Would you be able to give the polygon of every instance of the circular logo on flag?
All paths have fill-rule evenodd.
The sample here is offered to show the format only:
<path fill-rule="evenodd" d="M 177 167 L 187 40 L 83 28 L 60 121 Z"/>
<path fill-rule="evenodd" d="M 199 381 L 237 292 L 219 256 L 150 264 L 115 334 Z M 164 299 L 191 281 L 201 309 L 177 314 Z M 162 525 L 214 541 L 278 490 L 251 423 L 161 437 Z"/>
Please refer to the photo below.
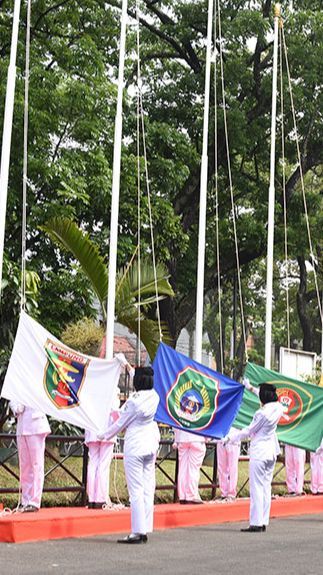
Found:
<path fill-rule="evenodd" d="M 215 415 L 217 406 L 217 398 L 219 393 L 218 386 L 218 380 L 205 374 L 191 367 L 187 367 L 182 372 L 178 373 L 176 380 L 167 395 L 166 400 L 167 411 L 173 420 L 189 430 L 201 430 L 208 426 L 212 421 Z"/>
<path fill-rule="evenodd" d="M 277 391 L 278 398 L 281 404 L 285 407 L 286 411 L 285 412 L 289 419 L 284 418 L 282 417 L 279 421 L 279 425 L 289 425 L 293 423 L 303 412 L 303 402 L 301 397 L 299 393 L 292 389 L 284 387 L 279 387 Z"/>

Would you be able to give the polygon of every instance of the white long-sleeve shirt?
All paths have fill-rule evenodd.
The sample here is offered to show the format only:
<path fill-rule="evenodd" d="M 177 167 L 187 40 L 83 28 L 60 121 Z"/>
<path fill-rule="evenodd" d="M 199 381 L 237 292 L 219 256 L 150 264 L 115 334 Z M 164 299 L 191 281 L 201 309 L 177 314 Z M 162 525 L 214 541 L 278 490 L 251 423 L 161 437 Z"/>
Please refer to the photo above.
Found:
<path fill-rule="evenodd" d="M 142 456 L 156 453 L 159 445 L 160 435 L 157 423 L 153 420 L 159 403 L 159 395 L 153 390 L 141 390 L 132 394 L 120 410 L 120 417 L 114 424 L 109 426 L 104 435 L 106 440 L 110 439 L 122 430 L 126 429 L 125 437 L 124 452 L 124 456 Z"/>
<path fill-rule="evenodd" d="M 17 435 L 33 435 L 44 434 L 48 435 L 51 431 L 46 415 L 42 412 L 38 410 L 34 409 L 30 407 L 24 406 L 14 401 L 10 401 L 9 406 L 13 413 L 17 419 L 17 423 L 16 432 Z"/>
<path fill-rule="evenodd" d="M 279 443 L 276 434 L 277 425 L 284 412 L 284 406 L 277 401 L 268 403 L 259 409 L 255 414 L 249 426 L 241 430 L 235 430 L 230 434 L 233 441 L 250 438 L 250 458 L 260 460 L 274 460 L 280 452 Z"/>

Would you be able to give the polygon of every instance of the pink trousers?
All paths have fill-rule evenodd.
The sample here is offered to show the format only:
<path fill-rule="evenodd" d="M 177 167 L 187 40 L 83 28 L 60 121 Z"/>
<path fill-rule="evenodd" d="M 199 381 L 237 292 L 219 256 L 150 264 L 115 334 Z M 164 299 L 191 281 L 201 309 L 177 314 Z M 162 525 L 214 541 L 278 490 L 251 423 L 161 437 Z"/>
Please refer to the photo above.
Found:
<path fill-rule="evenodd" d="M 178 445 L 178 453 L 179 463 L 177 483 L 177 491 L 179 499 L 189 501 L 200 499 L 198 488 L 199 482 L 200 470 L 206 451 L 206 447 L 204 442 L 180 442 Z"/>
<path fill-rule="evenodd" d="M 96 442 L 88 442 L 89 458 L 87 474 L 87 493 L 89 502 L 94 503 L 104 503 L 109 501 L 109 488 L 110 466 L 113 455 L 114 444 L 100 441 Z"/>
<path fill-rule="evenodd" d="M 286 476 L 286 480 L 287 488 L 289 493 L 294 493 L 301 494 L 303 490 L 305 465 L 306 451 L 303 449 L 295 447 L 289 445 L 285 445 L 285 458 Z"/>
<path fill-rule="evenodd" d="M 323 495 L 323 449 L 318 453 L 310 453 L 311 473 L 311 490 L 313 494 L 322 493 Z"/>
<path fill-rule="evenodd" d="M 32 505 L 40 509 L 44 480 L 44 458 L 46 434 L 39 434 L 35 435 L 18 435 L 17 440 L 20 474 L 21 496 L 21 502 L 23 506 Z"/>
<path fill-rule="evenodd" d="M 223 497 L 236 497 L 238 476 L 238 467 L 240 451 L 240 444 L 229 444 L 225 446 L 219 442 L 217 445 L 217 460 L 219 484 L 221 495 Z"/>

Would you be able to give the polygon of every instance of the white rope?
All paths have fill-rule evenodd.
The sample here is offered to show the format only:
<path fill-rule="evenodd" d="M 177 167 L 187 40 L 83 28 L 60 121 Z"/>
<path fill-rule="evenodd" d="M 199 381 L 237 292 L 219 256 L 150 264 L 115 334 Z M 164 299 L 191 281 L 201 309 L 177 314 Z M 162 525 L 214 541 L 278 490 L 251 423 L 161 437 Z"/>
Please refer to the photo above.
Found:
<path fill-rule="evenodd" d="M 315 266 L 315 256 L 313 250 L 309 221 L 304 181 L 301 158 L 298 133 L 297 127 L 295 110 L 292 89 L 291 79 L 289 67 L 286 43 L 285 38 L 284 30 L 282 27 L 282 34 L 286 67 L 291 104 L 294 128 L 296 139 L 296 143 L 301 185 L 304 209 L 306 224 L 309 245 L 310 251 L 310 255 L 312 259 L 312 263 L 317 299 L 320 315 L 322 327 L 323 323 L 322 308 L 319 291 L 318 281 Z"/>
<path fill-rule="evenodd" d="M 26 35 L 26 45 L 25 68 L 25 84 L 24 107 L 24 125 L 23 148 L 23 172 L 22 195 L 22 235 L 21 258 L 22 262 L 21 277 L 21 309 L 25 309 L 26 303 L 26 223 L 27 201 L 27 181 L 28 159 L 28 118 L 29 96 L 30 55 L 30 30 L 31 8 L 31 0 L 27 0 L 27 12 Z"/>
<path fill-rule="evenodd" d="M 151 244 L 153 265 L 156 302 L 156 308 L 160 339 L 161 342 L 163 337 L 161 326 L 159 302 L 158 287 L 156 267 L 153 226 L 152 221 L 152 215 L 151 200 L 148 167 L 146 143 L 145 125 L 142 92 L 141 79 L 140 50 L 139 31 L 138 33 L 138 43 L 137 47 L 138 53 L 137 55 L 138 59 L 138 64 L 137 68 L 138 72 L 138 76 L 137 80 L 138 84 L 138 90 L 140 107 L 141 123 L 143 147 L 144 161 L 147 194 L 148 202 L 149 222 L 150 226 Z M 138 6 L 139 9 L 139 0 L 137 0 Z M 139 13 L 138 18 L 139 20 Z"/>
<path fill-rule="evenodd" d="M 224 369 L 223 360 L 223 344 L 222 321 L 222 299 L 221 288 L 220 265 L 219 231 L 219 208 L 218 185 L 218 143 L 217 110 L 217 56 L 216 51 L 217 29 L 217 16 L 216 1 L 214 4 L 214 147 L 215 159 L 214 157 L 215 165 L 215 203 L 216 225 L 216 250 L 217 272 L 218 303 L 219 315 L 219 339 L 220 355 L 221 373 L 223 374 Z"/>
<path fill-rule="evenodd" d="M 290 320 L 289 297 L 289 271 L 288 248 L 287 212 L 286 191 L 286 172 L 285 149 L 284 110 L 283 80 L 283 65 L 282 42 L 282 19 L 279 27 L 280 69 L 281 112 L 281 136 L 282 144 L 281 142 L 282 150 L 282 177 L 283 199 L 284 234 L 284 245 L 285 267 L 285 279 L 286 301 L 287 338 L 287 345 L 290 349 Z"/>
<path fill-rule="evenodd" d="M 124 504 L 121 501 L 119 497 L 116 478 L 117 478 L 117 466 L 118 460 L 117 456 L 120 452 L 119 441 L 118 437 L 115 444 L 114 443 L 113 457 L 112 461 L 114 461 L 113 484 L 114 494 L 117 500 L 116 504 L 112 503 L 110 499 L 110 495 L 109 498 L 110 502 L 103 505 L 102 508 L 104 510 L 109 510 L 118 511 L 125 508 Z"/>
<path fill-rule="evenodd" d="M 227 162 L 230 192 L 234 235 L 236 259 L 239 294 L 240 308 L 241 318 L 242 334 L 244 341 L 244 350 L 247 362 L 248 360 L 247 344 L 242 294 L 242 291 L 239 256 L 237 235 L 236 224 L 235 205 L 234 201 L 231 168 L 229 146 L 228 132 L 226 112 L 226 102 L 224 78 L 223 56 L 222 47 L 221 17 L 220 5 L 220 1 L 217 0 L 218 10 L 218 23 L 219 35 L 220 57 L 221 80 L 222 90 L 222 98 L 224 118 L 225 144 L 226 142 Z"/>

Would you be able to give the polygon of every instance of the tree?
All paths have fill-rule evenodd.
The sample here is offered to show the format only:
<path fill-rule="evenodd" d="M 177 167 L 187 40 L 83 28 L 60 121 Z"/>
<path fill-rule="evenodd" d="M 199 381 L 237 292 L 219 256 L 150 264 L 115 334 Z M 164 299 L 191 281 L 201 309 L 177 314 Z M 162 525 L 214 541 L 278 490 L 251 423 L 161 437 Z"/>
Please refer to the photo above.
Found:
<path fill-rule="evenodd" d="M 108 251 L 113 131 L 117 69 L 120 1 L 116 0 L 65 0 L 58 4 L 51 0 L 35 0 L 33 4 L 31 53 L 30 110 L 28 245 L 33 268 L 44 279 L 49 268 L 57 283 L 70 267 L 70 255 L 58 254 L 38 228 L 51 217 L 73 217 L 104 253 Z M 161 312 L 174 342 L 195 311 L 197 237 L 207 9 L 206 0 L 150 1 L 141 2 L 141 58 L 148 162 L 157 255 L 167 268 L 176 298 L 161 301 Z M 240 261 L 244 287 L 248 284 L 247 275 L 253 263 L 261 262 L 266 252 L 266 235 L 271 89 L 273 1 L 261 0 L 256 4 L 247 0 L 222 0 L 221 5 L 227 111 L 234 195 L 237 206 L 237 225 Z M 284 7 L 285 28 L 298 122 L 303 171 L 308 175 L 317 171 L 322 162 L 322 95 L 320 78 L 322 19 L 319 1 L 299 0 L 293 2 L 293 10 Z M 118 266 L 123 267 L 131 257 L 137 243 L 136 112 L 134 89 L 136 82 L 134 13 L 129 6 L 130 24 L 127 43 L 126 79 L 130 89 L 124 99 L 124 138 L 123 142 Z M 21 149 L 24 36 L 21 32 L 18 56 L 18 75 L 10 184 L 6 249 L 13 262 L 19 259 L 20 213 Z M 236 270 L 222 110 L 218 107 L 219 192 L 221 273 L 225 285 L 229 285 Z M 286 115 L 287 194 L 292 260 L 301 255 L 310 257 L 299 231 L 301 207 L 292 117 L 290 111 Z M 209 191 L 205 295 L 216 290 L 214 174 L 214 130 L 211 121 L 209 137 Z M 12 2 L 3 2 L 0 24 L 0 85 L 3 93 L 8 59 Z M 40 313 L 44 323 L 51 321 L 51 310 L 54 295 L 49 282 L 44 281 L 41 288 Z M 317 212 L 319 194 L 316 189 L 309 204 L 310 225 L 315 224 L 314 243 L 316 252 L 320 239 Z M 277 152 L 277 244 L 282 232 L 281 168 Z M 143 199 L 143 250 L 149 246 L 147 200 Z M 70 309 L 72 321 L 83 314 L 79 298 Z M 3 97 L 0 101 L 0 122 L 2 118 Z M 66 285 L 65 300 L 70 291 Z M 83 300 L 89 300 L 85 289 Z"/>
<path fill-rule="evenodd" d="M 18 265 L 4 257 L 3 275 L 1 288 L 0 315 L 0 393 L 2 388 L 3 383 L 10 357 L 19 318 L 22 300 L 21 299 L 21 271 Z M 25 282 L 26 284 L 26 310 L 30 315 L 37 316 L 38 310 L 39 284 L 40 283 L 38 275 L 34 272 L 26 270 Z M 0 430 L 1 430 L 8 416 L 8 402 L 0 397 Z"/>
<path fill-rule="evenodd" d="M 154 272 L 151 262 L 146 258 L 140 261 L 140 280 L 138 272 L 138 261 L 131 261 L 127 267 L 119 271 L 116 282 L 116 292 L 115 313 L 117 321 L 138 335 L 140 329 L 140 337 L 152 360 L 156 352 L 160 338 L 159 328 L 157 322 L 147 317 L 147 311 L 157 300 L 173 296 L 173 291 L 168 281 L 164 266 L 156 265 L 156 287 Z M 108 291 L 108 268 L 97 247 L 90 239 L 88 235 L 83 233 L 72 220 L 55 218 L 42 227 L 56 243 L 72 252 L 73 257 L 77 259 L 83 271 L 87 277 L 101 305 L 102 316 L 106 319 L 106 303 Z M 138 317 L 138 307 L 140 312 Z"/>

